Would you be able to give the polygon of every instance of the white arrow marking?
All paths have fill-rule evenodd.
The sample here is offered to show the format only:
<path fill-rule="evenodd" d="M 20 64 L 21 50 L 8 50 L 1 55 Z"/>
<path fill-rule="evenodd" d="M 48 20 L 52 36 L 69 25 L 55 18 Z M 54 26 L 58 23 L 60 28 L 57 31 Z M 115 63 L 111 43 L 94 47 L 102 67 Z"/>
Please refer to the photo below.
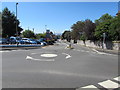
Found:
<path fill-rule="evenodd" d="M 27 56 L 26 59 L 31 59 L 32 61 L 33 58 L 29 56 Z"/>
<path fill-rule="evenodd" d="M 61 53 L 68 56 L 66 56 L 66 60 L 67 59 L 72 57 L 70 55 L 66 53 Z"/>
<path fill-rule="evenodd" d="M 88 85 L 90 86 L 81 87 L 84 88 L 98 88 L 93 85 Z"/>
<path fill-rule="evenodd" d="M 56 61 L 53 59 L 36 59 L 29 56 L 26 57 L 27 60 L 31 60 L 42 61 Z"/>
<path fill-rule="evenodd" d="M 113 80 L 120 81 L 120 76 L 115 78 L 113 78 L 115 79 Z"/>

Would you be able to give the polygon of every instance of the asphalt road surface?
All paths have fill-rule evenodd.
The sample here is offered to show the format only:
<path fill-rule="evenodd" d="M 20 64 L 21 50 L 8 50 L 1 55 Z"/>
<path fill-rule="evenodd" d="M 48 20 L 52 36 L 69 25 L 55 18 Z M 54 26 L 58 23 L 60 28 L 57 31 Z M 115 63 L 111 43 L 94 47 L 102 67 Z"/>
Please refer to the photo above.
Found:
<path fill-rule="evenodd" d="M 74 49 L 70 49 L 66 48 L 67 44 L 63 42 L 60 41 L 55 44 L 56 45 L 45 47 L 38 49 L 21 50 L 5 51 L 0 52 L 1 54 L 2 52 L 2 88 L 79 88 L 87 86 L 94 86 L 98 88 L 103 88 L 106 83 L 110 84 L 112 79 L 119 76 L 118 73 L 118 57 L 119 56 L 110 54 L 102 53 L 97 52 L 93 49 L 88 48 L 79 46 L 80 45 L 71 45 L 75 48 Z M 106 81 L 109 80 L 103 85 L 99 83 L 105 81 Z M 112 81 L 116 82 L 115 79 Z M 117 87 L 114 85 L 113 85 L 113 86 Z"/>

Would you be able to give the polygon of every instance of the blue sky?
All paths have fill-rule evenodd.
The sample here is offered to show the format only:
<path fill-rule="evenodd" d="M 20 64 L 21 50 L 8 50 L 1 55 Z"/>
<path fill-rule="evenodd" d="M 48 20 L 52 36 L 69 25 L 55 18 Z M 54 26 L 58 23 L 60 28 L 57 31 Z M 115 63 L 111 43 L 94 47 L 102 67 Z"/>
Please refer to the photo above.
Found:
<path fill-rule="evenodd" d="M 93 21 L 99 18 L 104 14 L 107 13 L 113 16 L 117 13 L 118 9 L 118 3 L 116 2 L 19 2 L 18 7 L 18 18 L 20 21 L 21 22 L 20 26 L 24 29 L 28 29 L 28 26 L 31 31 L 34 27 L 35 33 L 40 33 L 45 32 L 45 25 L 47 25 L 47 29 L 48 28 L 52 31 L 56 33 L 61 33 L 65 30 L 71 29 L 70 28 L 71 26 L 78 21 L 82 20 L 89 19 Z M 8 7 L 10 11 L 15 13 L 15 7 L 16 3 L 14 2 L 3 2 L 2 5 L 2 9 L 5 9 L 3 8 Z"/>

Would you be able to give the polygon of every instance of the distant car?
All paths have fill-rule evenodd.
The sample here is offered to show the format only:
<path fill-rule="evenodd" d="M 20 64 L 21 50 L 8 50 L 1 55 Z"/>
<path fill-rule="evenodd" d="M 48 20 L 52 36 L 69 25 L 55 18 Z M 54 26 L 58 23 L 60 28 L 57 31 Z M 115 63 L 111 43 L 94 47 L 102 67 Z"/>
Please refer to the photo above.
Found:
<path fill-rule="evenodd" d="M 40 44 L 42 43 L 38 40 L 34 40 L 38 43 L 36 44 Z"/>
<path fill-rule="evenodd" d="M 16 37 L 11 36 L 9 39 L 9 43 L 12 44 L 16 44 Z"/>
<path fill-rule="evenodd" d="M 37 42 L 38 42 L 43 46 L 47 45 L 47 43 L 46 43 L 44 38 L 40 38 L 42 39 L 38 39 Z"/>
<path fill-rule="evenodd" d="M 0 44 L 8 44 L 9 43 L 7 39 L 5 38 L 0 38 Z"/>
<path fill-rule="evenodd" d="M 28 38 L 22 38 L 22 40 L 24 43 L 25 44 L 30 44 L 30 43 Z"/>
<path fill-rule="evenodd" d="M 20 44 L 24 44 L 24 40 L 23 42 L 21 37 L 15 37 L 11 36 L 9 39 L 9 43 L 12 44 L 16 44 L 16 43 Z"/>
<path fill-rule="evenodd" d="M 48 44 L 45 42 L 41 42 L 42 47 L 43 46 L 46 46 Z"/>
<path fill-rule="evenodd" d="M 37 42 L 33 39 L 26 38 L 22 38 L 22 40 L 23 40 L 25 44 L 37 44 Z"/>
<path fill-rule="evenodd" d="M 30 44 L 37 44 L 36 40 L 34 39 L 29 39 Z"/>

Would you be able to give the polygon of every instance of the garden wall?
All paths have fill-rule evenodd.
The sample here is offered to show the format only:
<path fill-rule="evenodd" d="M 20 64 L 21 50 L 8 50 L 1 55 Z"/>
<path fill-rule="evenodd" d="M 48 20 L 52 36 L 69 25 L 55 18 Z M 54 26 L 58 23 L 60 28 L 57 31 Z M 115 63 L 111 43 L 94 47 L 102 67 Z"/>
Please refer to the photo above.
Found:
<path fill-rule="evenodd" d="M 89 47 L 100 48 L 104 49 L 102 48 L 106 49 L 111 50 L 120 50 L 120 42 L 118 42 L 106 41 L 103 45 L 103 42 L 99 41 L 93 41 L 95 42 L 88 40 L 84 42 L 82 40 L 78 40 L 77 43 L 78 44 L 83 45 Z M 73 42 L 73 41 L 72 40 L 72 42 Z"/>

